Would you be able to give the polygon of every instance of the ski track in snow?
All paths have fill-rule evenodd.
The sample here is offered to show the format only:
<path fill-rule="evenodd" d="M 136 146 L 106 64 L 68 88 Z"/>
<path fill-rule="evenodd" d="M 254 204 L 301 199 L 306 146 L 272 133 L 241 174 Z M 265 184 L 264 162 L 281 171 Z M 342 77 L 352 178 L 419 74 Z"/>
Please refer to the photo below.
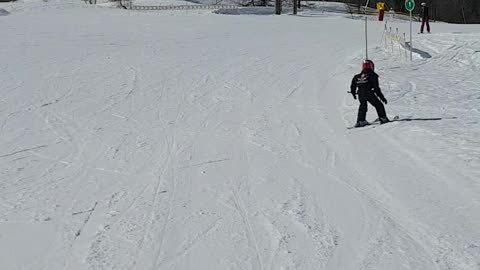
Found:
<path fill-rule="evenodd" d="M 445 33 L 417 36 L 413 46 L 433 56 L 410 63 L 381 46 L 370 48 L 380 75 L 381 86 L 388 99 L 387 113 L 401 117 L 422 118 L 444 117 L 441 121 L 395 122 L 369 129 L 346 129 L 356 118 L 357 102 L 344 93 L 362 58 L 363 22 L 326 12 L 321 16 L 293 17 L 217 15 L 207 11 L 146 13 L 91 7 L 78 2 L 32 1 L 0 4 L 12 14 L 1 18 L 2 46 L 8 49 L 0 54 L 0 80 L 4 83 L 0 109 L 0 269 L 228 269 L 232 270 L 317 269 L 455 269 L 476 270 L 480 268 L 480 192 L 479 97 L 480 28 L 468 28 L 472 33 L 454 33 L 457 26 L 434 24 L 435 29 L 445 29 Z M 370 22 L 373 41 L 381 40 L 383 25 Z M 371 108 L 367 117 L 376 117 Z"/>

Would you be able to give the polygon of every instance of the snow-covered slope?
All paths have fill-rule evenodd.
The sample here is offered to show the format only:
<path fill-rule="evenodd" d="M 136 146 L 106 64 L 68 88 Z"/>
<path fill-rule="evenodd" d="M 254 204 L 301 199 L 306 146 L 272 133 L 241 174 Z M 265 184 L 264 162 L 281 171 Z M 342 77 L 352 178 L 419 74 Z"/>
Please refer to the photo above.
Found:
<path fill-rule="evenodd" d="M 362 129 L 346 130 L 355 122 L 357 103 L 347 92 L 352 75 L 359 71 L 363 52 L 363 22 L 328 12 L 306 12 L 301 16 L 227 16 L 205 11 L 141 12 L 91 7 L 82 3 L 56 4 L 41 2 L 0 4 L 12 15 L 0 17 L 0 269 L 138 269 L 306 269 L 480 269 L 480 124 L 479 26 L 432 24 L 434 35 L 415 35 L 414 46 L 432 56 L 409 63 L 399 54 L 393 55 L 381 44 L 383 23 L 370 23 L 370 56 L 375 61 L 390 116 L 444 119 L 433 121 L 402 121 Z M 405 29 L 409 24 L 397 23 L 398 28 Z M 371 108 L 368 119 L 377 117 Z"/>

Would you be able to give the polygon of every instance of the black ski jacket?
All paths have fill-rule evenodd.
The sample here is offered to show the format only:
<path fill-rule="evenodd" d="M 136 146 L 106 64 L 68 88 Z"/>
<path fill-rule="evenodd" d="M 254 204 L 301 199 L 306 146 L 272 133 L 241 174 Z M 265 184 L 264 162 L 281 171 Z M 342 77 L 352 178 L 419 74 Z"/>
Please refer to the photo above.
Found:
<path fill-rule="evenodd" d="M 423 19 L 428 19 L 429 17 L 429 8 L 426 6 L 422 6 L 420 14 L 420 18 Z"/>
<path fill-rule="evenodd" d="M 365 98 L 373 92 L 380 100 L 385 101 L 385 98 L 379 86 L 378 77 L 379 77 L 374 71 L 368 70 L 364 70 L 359 74 L 355 75 L 352 80 L 350 88 L 352 95 L 356 98 L 357 93 L 360 98 Z M 358 92 L 357 90 L 358 87 Z"/>

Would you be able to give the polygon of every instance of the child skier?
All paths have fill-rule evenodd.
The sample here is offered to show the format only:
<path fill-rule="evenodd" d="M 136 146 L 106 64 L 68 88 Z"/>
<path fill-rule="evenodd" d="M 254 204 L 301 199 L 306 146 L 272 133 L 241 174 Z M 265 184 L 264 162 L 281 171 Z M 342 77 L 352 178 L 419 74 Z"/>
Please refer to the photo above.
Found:
<path fill-rule="evenodd" d="M 360 104 L 358 112 L 357 121 L 354 127 L 362 127 L 369 124 L 366 120 L 366 115 L 368 107 L 367 102 L 374 106 L 376 110 L 381 124 L 389 122 L 389 119 L 387 118 L 384 105 L 381 103 L 387 104 L 387 100 L 382 93 L 378 81 L 378 75 L 374 71 L 374 65 L 373 61 L 369 60 L 365 60 L 362 65 L 362 72 L 354 76 L 352 80 L 350 88 L 354 99 L 356 99 L 358 94 Z"/>

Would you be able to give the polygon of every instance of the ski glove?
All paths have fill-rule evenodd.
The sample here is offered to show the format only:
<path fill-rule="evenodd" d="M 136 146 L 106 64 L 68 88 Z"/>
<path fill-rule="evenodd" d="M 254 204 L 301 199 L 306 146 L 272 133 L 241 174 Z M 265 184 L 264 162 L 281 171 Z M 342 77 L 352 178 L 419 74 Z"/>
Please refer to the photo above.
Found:
<path fill-rule="evenodd" d="M 352 92 L 352 95 L 355 100 L 357 99 L 356 94 Z"/>
<path fill-rule="evenodd" d="M 382 98 L 382 102 L 385 104 L 387 104 L 387 99 L 386 98 Z"/>

